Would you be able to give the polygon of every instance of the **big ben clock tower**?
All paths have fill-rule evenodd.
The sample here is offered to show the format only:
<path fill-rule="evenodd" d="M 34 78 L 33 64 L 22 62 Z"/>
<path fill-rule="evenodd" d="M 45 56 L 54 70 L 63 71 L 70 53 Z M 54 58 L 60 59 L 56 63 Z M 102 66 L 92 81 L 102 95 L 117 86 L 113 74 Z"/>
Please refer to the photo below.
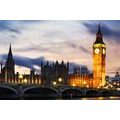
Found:
<path fill-rule="evenodd" d="M 93 45 L 93 87 L 97 88 L 101 87 L 105 85 L 105 65 L 106 51 L 106 46 L 104 42 L 103 41 L 101 30 L 100 25 L 99 23 L 98 30 L 98 31 L 96 35 L 96 40 Z"/>

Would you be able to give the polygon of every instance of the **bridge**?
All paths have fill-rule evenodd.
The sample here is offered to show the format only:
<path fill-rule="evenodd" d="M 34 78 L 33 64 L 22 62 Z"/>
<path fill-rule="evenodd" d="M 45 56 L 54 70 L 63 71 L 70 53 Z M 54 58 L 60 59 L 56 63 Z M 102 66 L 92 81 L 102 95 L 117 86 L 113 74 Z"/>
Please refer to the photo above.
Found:
<path fill-rule="evenodd" d="M 84 88 L 70 86 L 60 85 L 39 85 L 23 84 L 7 84 L 3 83 L 1 84 L 0 85 L 0 99 L 31 99 L 71 99 L 85 97 L 90 97 L 107 96 L 120 96 L 120 91 L 108 89 L 100 89 Z"/>

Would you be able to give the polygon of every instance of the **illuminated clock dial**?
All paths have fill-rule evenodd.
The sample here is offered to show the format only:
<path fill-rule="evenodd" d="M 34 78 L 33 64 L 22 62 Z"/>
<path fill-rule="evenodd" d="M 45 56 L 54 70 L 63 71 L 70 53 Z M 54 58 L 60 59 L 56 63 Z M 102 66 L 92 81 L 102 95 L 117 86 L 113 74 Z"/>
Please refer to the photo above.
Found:
<path fill-rule="evenodd" d="M 103 49 L 103 54 L 105 54 L 105 49 Z"/>
<path fill-rule="evenodd" d="M 99 54 L 99 49 L 97 47 L 95 50 L 96 55 L 97 54 Z"/>

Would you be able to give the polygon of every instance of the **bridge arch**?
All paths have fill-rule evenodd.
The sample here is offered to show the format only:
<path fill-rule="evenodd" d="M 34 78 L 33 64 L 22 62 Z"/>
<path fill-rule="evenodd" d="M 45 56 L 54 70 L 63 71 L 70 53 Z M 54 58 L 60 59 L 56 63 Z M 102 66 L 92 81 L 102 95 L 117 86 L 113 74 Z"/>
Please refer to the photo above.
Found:
<path fill-rule="evenodd" d="M 102 96 L 109 96 L 113 95 L 113 92 L 108 90 L 103 90 L 101 93 Z"/>
<path fill-rule="evenodd" d="M 61 93 L 68 90 L 75 90 L 79 91 L 83 93 L 83 90 L 79 88 L 73 87 L 67 87 L 69 88 L 65 88 L 59 91 L 61 92 Z"/>
<path fill-rule="evenodd" d="M 100 95 L 99 91 L 92 89 L 94 90 L 87 90 L 86 92 L 86 96 L 90 97 L 89 96 L 91 97 L 98 96 Z"/>
<path fill-rule="evenodd" d="M 48 99 L 52 98 L 51 99 L 54 97 L 58 96 L 58 91 L 56 89 L 48 87 L 34 86 L 30 87 L 24 89 L 22 94 L 23 94 L 24 99 L 45 99 L 50 98 Z"/>
<path fill-rule="evenodd" d="M 61 92 L 63 98 L 78 98 L 82 96 L 83 96 L 83 91 L 81 89 L 77 88 L 65 88 L 67 89 L 63 89 Z"/>
<path fill-rule="evenodd" d="M 17 94 L 18 94 L 18 92 L 15 88 L 4 85 L 0 85 L 0 88 L 7 89 L 12 91 Z"/>
<path fill-rule="evenodd" d="M 3 85 L 0 85 L 0 99 L 14 99 L 18 98 L 18 91 L 15 89 L 11 87 Z"/>

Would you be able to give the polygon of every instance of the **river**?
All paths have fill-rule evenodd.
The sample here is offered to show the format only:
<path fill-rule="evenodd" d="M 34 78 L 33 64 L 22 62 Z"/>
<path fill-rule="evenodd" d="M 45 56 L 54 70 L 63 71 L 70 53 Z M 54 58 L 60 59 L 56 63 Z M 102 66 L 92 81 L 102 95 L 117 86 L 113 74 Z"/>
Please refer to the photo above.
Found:
<path fill-rule="evenodd" d="M 80 98 L 80 100 L 120 100 L 120 97 L 116 96 L 112 96 L 108 97 L 94 97 L 84 98 Z"/>

